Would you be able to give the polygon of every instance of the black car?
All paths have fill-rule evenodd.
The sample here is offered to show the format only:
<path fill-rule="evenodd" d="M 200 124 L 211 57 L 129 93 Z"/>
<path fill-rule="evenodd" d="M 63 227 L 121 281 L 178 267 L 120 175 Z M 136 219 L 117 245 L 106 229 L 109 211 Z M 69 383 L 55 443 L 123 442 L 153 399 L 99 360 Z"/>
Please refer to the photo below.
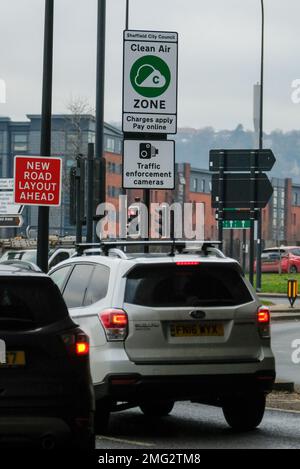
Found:
<path fill-rule="evenodd" d="M 94 397 L 89 364 L 89 344 L 88 337 L 71 319 L 65 304 L 58 289 L 51 279 L 43 273 L 31 272 L 15 266 L 1 265 L 0 270 L 0 446 L 38 445 L 44 448 L 68 447 L 73 446 L 77 448 L 88 449 L 95 447 L 95 439 L 93 431 Z"/>

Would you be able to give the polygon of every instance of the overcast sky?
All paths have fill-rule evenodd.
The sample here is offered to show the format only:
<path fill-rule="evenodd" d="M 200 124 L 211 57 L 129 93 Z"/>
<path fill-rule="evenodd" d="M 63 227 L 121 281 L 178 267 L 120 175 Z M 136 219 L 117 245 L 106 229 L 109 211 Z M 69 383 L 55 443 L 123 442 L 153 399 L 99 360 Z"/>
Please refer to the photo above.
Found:
<path fill-rule="evenodd" d="M 248 130 L 253 128 L 252 118 L 253 84 L 259 80 L 260 66 L 260 0 L 130 0 L 130 28 L 179 32 L 179 63 L 178 124 L 182 127 L 188 126 L 197 128 L 208 126 L 231 129 L 241 122 Z M 0 104 L 0 114 L 23 120 L 27 113 L 41 113 L 41 100 L 44 0 L 0 0 L 0 78 L 5 80 L 7 85 L 7 104 Z M 300 77 L 300 4 L 299 0 L 265 0 L 265 131 L 277 128 L 287 130 L 300 128 L 300 104 L 293 104 L 291 100 L 291 82 Z M 97 0 L 55 0 L 55 33 L 54 56 L 53 113 L 66 112 L 66 106 L 71 97 L 85 97 L 93 106 L 95 100 L 96 22 Z M 107 0 L 105 121 L 121 121 L 122 60 L 122 35 L 125 19 L 125 0 Z"/>

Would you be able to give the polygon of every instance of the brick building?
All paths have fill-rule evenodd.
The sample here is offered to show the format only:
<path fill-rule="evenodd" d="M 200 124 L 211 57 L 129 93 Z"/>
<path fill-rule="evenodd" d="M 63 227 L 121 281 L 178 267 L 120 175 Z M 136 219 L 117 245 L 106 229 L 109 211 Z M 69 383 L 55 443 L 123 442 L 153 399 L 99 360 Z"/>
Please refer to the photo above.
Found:
<path fill-rule="evenodd" d="M 56 233 L 62 235 L 75 233 L 75 227 L 70 222 L 69 212 L 70 206 L 68 175 L 71 167 L 75 165 L 75 158 L 78 153 L 87 154 L 87 144 L 95 141 L 95 118 L 90 115 L 75 116 L 62 114 L 52 116 L 52 155 L 62 157 L 64 162 L 62 207 L 50 209 L 50 223 L 51 233 Z M 293 183 L 291 179 L 271 178 L 274 192 L 268 205 L 263 211 L 263 217 L 262 238 L 267 246 L 284 243 L 293 244 L 300 244 L 300 184 Z M 208 170 L 191 167 L 189 163 L 177 163 L 175 171 L 175 189 L 171 191 L 159 190 L 151 190 L 151 201 L 157 203 L 167 202 L 194 203 L 202 203 L 204 210 L 204 234 L 206 239 L 217 239 L 217 225 L 215 219 L 215 213 L 211 206 L 211 175 Z M 13 177 L 13 155 L 39 155 L 40 147 L 40 134 L 41 120 L 40 115 L 27 115 L 27 121 L 21 122 L 16 122 L 6 117 L 0 117 L 0 177 Z M 122 186 L 122 132 L 113 126 L 105 124 L 104 129 L 104 157 L 106 161 L 106 200 L 118 208 L 118 196 L 123 193 Z M 27 225 L 37 226 L 37 208 L 28 206 L 24 211 L 24 232 Z M 132 203 L 137 198 L 143 199 L 143 190 L 127 190 L 128 204 Z M 240 246 L 242 238 L 242 230 L 234 230 L 234 237 Z M 194 216 L 192 225 L 195 226 L 196 221 Z M 225 240 L 230 234 L 225 232 Z M 1 235 L 5 237 L 5 229 Z M 6 233 L 11 235 L 12 231 Z"/>

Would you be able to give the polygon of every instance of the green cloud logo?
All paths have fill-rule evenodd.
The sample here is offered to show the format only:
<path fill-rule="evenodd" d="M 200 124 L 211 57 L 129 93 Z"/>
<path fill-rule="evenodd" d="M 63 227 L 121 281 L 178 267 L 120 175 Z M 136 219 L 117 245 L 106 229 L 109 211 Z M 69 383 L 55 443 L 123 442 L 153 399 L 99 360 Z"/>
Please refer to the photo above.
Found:
<path fill-rule="evenodd" d="M 161 88 L 165 86 L 166 82 L 166 78 L 162 75 L 160 71 L 155 69 L 153 66 L 149 65 L 146 64 L 141 66 L 138 71 L 135 80 L 136 85 L 142 87 L 146 87 Z"/>
<path fill-rule="evenodd" d="M 130 72 L 130 80 L 132 85 L 136 92 L 145 97 L 156 97 L 161 95 L 166 91 L 170 84 L 171 76 L 169 68 L 166 62 L 159 57 L 149 55 L 139 58 L 133 65 Z"/>

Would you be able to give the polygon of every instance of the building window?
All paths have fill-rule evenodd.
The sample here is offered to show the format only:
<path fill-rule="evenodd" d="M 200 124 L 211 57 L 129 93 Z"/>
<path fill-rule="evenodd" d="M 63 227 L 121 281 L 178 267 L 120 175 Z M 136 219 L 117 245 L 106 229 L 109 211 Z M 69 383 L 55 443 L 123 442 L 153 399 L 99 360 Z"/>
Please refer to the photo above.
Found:
<path fill-rule="evenodd" d="M 113 138 L 109 138 L 109 136 L 106 140 L 106 150 L 110 152 L 114 152 L 115 150 L 115 140 Z"/>
<path fill-rule="evenodd" d="M 26 152 L 28 149 L 28 139 L 27 134 L 14 134 L 13 139 L 13 151 L 16 152 Z"/>
<path fill-rule="evenodd" d="M 294 192 L 293 197 L 293 205 L 297 206 L 298 204 L 298 193 L 296 192 Z"/>
<path fill-rule="evenodd" d="M 296 214 L 293 214 L 293 224 L 296 225 Z"/>
<path fill-rule="evenodd" d="M 201 185 L 201 189 L 204 194 L 205 192 L 205 179 L 202 179 Z"/>
<path fill-rule="evenodd" d="M 121 155 L 122 145 L 122 141 L 118 139 L 116 140 L 115 141 L 115 151 L 116 153 L 120 153 Z"/>
<path fill-rule="evenodd" d="M 198 188 L 198 181 L 195 177 L 193 180 L 193 192 L 197 192 Z"/>

